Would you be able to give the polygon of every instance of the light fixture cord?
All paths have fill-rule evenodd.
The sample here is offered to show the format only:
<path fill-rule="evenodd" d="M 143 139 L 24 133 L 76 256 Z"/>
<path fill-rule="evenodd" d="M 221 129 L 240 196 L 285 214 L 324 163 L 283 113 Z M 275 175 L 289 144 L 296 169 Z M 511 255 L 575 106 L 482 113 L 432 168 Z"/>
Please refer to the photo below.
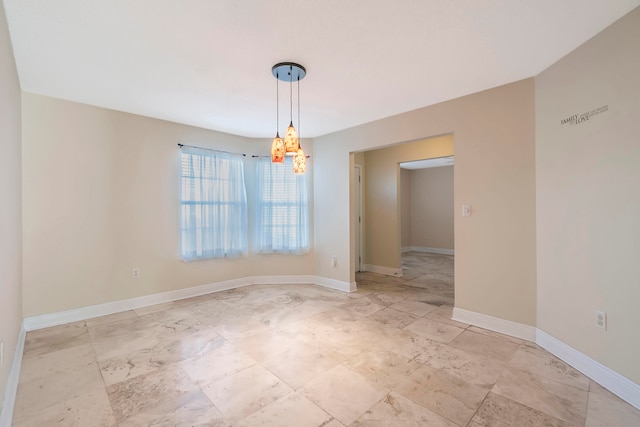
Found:
<path fill-rule="evenodd" d="M 292 122 L 292 83 L 293 77 L 292 70 L 293 68 L 291 64 L 290 66 L 290 70 L 289 74 L 290 82 L 290 112 L 291 124 Z"/>
<path fill-rule="evenodd" d="M 279 87 L 278 81 L 279 79 L 279 74 L 280 73 L 276 72 L 276 80 L 277 100 L 277 112 L 276 131 L 277 136 L 279 133 Z"/>
<path fill-rule="evenodd" d="M 300 129 L 300 89 L 299 85 L 300 79 L 300 75 L 298 74 L 297 84 L 297 88 L 298 94 L 297 93 L 298 111 L 298 132 L 299 148 L 300 146 L 300 134 L 301 136 Z"/>

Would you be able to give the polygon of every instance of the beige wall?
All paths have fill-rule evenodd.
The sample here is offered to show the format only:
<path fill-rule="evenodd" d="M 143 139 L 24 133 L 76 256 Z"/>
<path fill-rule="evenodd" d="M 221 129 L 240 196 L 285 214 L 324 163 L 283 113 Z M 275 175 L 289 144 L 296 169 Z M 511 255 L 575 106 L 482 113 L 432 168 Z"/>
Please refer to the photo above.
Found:
<path fill-rule="evenodd" d="M 20 89 L 3 6 L 0 1 L 0 208 L 0 338 L 4 343 L 4 363 L 0 368 L 0 408 L 4 399 L 7 381 L 21 326 L 22 316 L 21 265 L 22 259 L 21 226 L 21 108 Z"/>
<path fill-rule="evenodd" d="M 284 275 L 313 274 L 313 256 L 252 255 L 242 259 L 186 262 L 179 260 L 178 221 L 178 142 L 247 154 L 247 192 L 252 191 L 253 168 L 250 154 L 269 154 L 270 141 L 255 140 L 26 93 L 23 97 L 23 124 L 24 317 L 33 316 L 254 275 Z M 133 266 L 141 269 L 141 278 L 130 277 Z M 312 142 L 302 141 L 306 150 L 312 151 Z M 313 176 L 311 161 L 308 176 Z"/>
<path fill-rule="evenodd" d="M 640 176 L 640 7 L 632 12 L 545 71 L 536 78 L 536 153 L 538 244 L 538 327 L 544 331 L 634 381 L 640 384 L 640 341 L 638 331 L 640 324 L 640 200 L 638 187 Z M 574 114 L 581 114 L 608 105 L 608 111 L 579 124 L 561 124 L 561 120 Z M 604 310 L 608 316 L 608 331 L 596 328 L 594 320 L 595 310 Z"/>
<path fill-rule="evenodd" d="M 447 166 L 414 170 L 410 172 L 411 185 L 410 190 L 411 205 L 410 210 L 411 233 L 408 246 L 454 250 L 454 166 Z"/>
<path fill-rule="evenodd" d="M 421 140 L 365 152 L 365 165 L 367 172 L 365 182 L 366 203 L 364 213 L 366 219 L 364 235 L 366 235 L 365 264 L 396 269 L 401 268 L 401 206 L 400 191 L 401 187 L 399 163 L 409 161 L 449 156 L 454 154 L 454 144 L 452 134 L 426 140 Z"/>
<path fill-rule="evenodd" d="M 401 224 L 401 247 L 404 248 L 411 246 L 411 228 L 412 224 L 411 220 L 412 212 L 412 171 L 405 169 L 400 169 L 400 185 L 401 189 L 400 196 L 400 208 L 401 214 L 400 218 Z"/>
<path fill-rule="evenodd" d="M 529 325 L 536 324 L 535 204 L 534 146 L 534 79 L 522 81 L 377 121 L 318 138 L 314 140 L 315 226 L 315 242 L 316 274 L 345 281 L 354 280 L 353 257 L 353 217 L 349 210 L 352 157 L 348 153 L 370 150 L 408 141 L 414 141 L 440 135 L 453 134 L 455 141 L 455 211 L 464 203 L 473 205 L 472 217 L 455 216 L 456 284 L 456 307 Z M 331 255 L 338 255 L 338 265 L 332 269 L 327 261 Z M 367 264 L 369 260 L 368 248 L 373 247 L 367 235 Z M 400 237 L 388 240 L 399 247 Z M 366 175 L 371 174 L 367 163 Z"/>

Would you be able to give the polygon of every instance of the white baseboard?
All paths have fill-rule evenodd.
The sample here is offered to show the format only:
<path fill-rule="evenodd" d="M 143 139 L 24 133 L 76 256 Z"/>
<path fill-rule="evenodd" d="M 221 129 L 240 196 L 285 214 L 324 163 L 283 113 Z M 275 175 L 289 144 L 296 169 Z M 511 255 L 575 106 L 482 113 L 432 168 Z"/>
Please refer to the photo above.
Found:
<path fill-rule="evenodd" d="M 287 276 L 254 276 L 250 278 L 252 284 L 313 284 L 345 292 L 352 292 L 356 291 L 356 283 L 344 282 L 320 276 L 308 275 L 291 275 Z"/>
<path fill-rule="evenodd" d="M 364 267 L 365 271 L 377 273 L 392 276 L 399 277 L 403 276 L 402 268 L 397 268 L 399 269 L 388 267 L 365 264 Z"/>
<path fill-rule="evenodd" d="M 575 349 L 545 332 L 537 328 L 536 338 L 535 342 L 542 347 L 604 387 L 631 405 L 640 410 L 640 385 L 630 380 Z"/>
<path fill-rule="evenodd" d="M 454 307 L 453 312 L 452 319 L 458 321 L 511 336 L 530 341 L 535 341 L 536 337 L 536 328 L 532 326 L 527 325 L 466 310 Z"/>
<path fill-rule="evenodd" d="M 5 389 L 5 393 L 1 412 L 0 413 L 0 427 L 9 427 L 11 426 L 15 403 L 18 386 L 25 341 L 26 331 L 23 325 L 19 334 L 11 367 L 9 373 Z"/>
<path fill-rule="evenodd" d="M 233 289 L 254 284 L 313 284 L 345 292 L 352 292 L 356 290 L 355 283 L 344 282 L 319 276 L 309 275 L 300 275 L 296 276 L 254 276 L 220 282 L 161 293 L 112 302 L 86 307 L 71 310 L 25 318 L 23 322 L 24 329 L 28 331 L 50 327 L 107 315 L 173 301 L 194 297 L 210 293 Z"/>
<path fill-rule="evenodd" d="M 430 247 L 412 246 L 401 247 L 401 252 L 412 252 L 410 251 L 416 252 L 431 253 L 449 255 L 454 255 L 454 249 L 434 248 Z"/>
<path fill-rule="evenodd" d="M 355 281 L 350 283 L 348 282 L 344 282 L 329 278 L 324 277 L 316 276 L 315 284 L 328 288 L 338 290 L 345 292 L 355 292 L 357 289 Z"/>
<path fill-rule="evenodd" d="M 534 342 L 613 393 L 634 407 L 640 410 L 640 385 L 632 381 L 541 330 L 534 327 L 454 307 L 452 319 L 493 331 Z"/>

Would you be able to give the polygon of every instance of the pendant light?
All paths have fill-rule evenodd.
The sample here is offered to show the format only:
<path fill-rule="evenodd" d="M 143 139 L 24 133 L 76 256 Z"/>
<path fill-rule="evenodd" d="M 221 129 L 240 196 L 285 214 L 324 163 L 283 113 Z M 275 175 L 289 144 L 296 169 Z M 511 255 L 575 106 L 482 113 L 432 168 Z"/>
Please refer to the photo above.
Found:
<path fill-rule="evenodd" d="M 300 174 L 305 173 L 306 167 L 306 158 L 300 144 L 298 133 L 293 124 L 293 117 L 292 84 L 295 79 L 298 84 L 298 127 L 300 124 L 299 92 L 299 82 L 306 76 L 306 69 L 302 66 L 298 64 L 290 62 L 283 62 L 277 64 L 272 67 L 272 73 L 277 80 L 289 81 L 290 85 L 290 124 L 286 131 L 284 141 L 284 155 L 290 156 L 294 156 L 294 172 Z M 272 162 L 276 162 L 280 159 L 279 155 L 274 157 L 273 153 L 275 149 L 279 154 L 278 132 L 272 144 Z"/>
<path fill-rule="evenodd" d="M 294 174 L 298 175 L 305 174 L 306 170 L 306 157 L 304 152 L 301 146 L 298 138 L 295 139 L 298 141 L 296 153 L 294 154 L 293 165 Z M 299 82 L 298 78 L 297 90 L 298 88 L 298 127 L 300 130 L 300 99 Z"/>
<path fill-rule="evenodd" d="M 295 128 L 292 121 L 293 116 L 292 113 L 292 82 L 294 78 L 293 73 L 293 65 L 289 63 L 289 74 L 288 72 L 290 87 L 290 118 L 291 116 L 290 124 L 286 131 L 284 142 L 285 146 L 285 153 L 288 155 L 293 155 L 297 152 L 298 142 L 298 136 Z M 299 81 L 299 75 L 298 77 L 298 83 Z"/>
<path fill-rule="evenodd" d="M 282 139 L 280 138 L 278 129 L 279 125 L 279 98 L 278 77 L 276 74 L 277 105 L 276 109 L 277 113 L 276 128 L 276 137 L 273 139 L 271 149 L 271 157 L 272 163 L 284 163 L 285 147 Z"/>

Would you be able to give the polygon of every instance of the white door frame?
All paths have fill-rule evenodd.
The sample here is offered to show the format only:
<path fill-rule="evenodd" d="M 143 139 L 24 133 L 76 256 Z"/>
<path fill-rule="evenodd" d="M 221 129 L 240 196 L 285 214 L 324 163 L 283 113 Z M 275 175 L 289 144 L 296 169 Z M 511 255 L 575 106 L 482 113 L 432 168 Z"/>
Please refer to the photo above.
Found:
<path fill-rule="evenodd" d="M 363 225 L 362 216 L 362 169 L 360 165 L 354 165 L 354 190 L 356 215 L 354 215 L 355 223 L 355 258 L 354 263 L 356 272 L 363 271 L 363 263 L 362 256 L 363 252 L 362 247 L 362 223 Z"/>

